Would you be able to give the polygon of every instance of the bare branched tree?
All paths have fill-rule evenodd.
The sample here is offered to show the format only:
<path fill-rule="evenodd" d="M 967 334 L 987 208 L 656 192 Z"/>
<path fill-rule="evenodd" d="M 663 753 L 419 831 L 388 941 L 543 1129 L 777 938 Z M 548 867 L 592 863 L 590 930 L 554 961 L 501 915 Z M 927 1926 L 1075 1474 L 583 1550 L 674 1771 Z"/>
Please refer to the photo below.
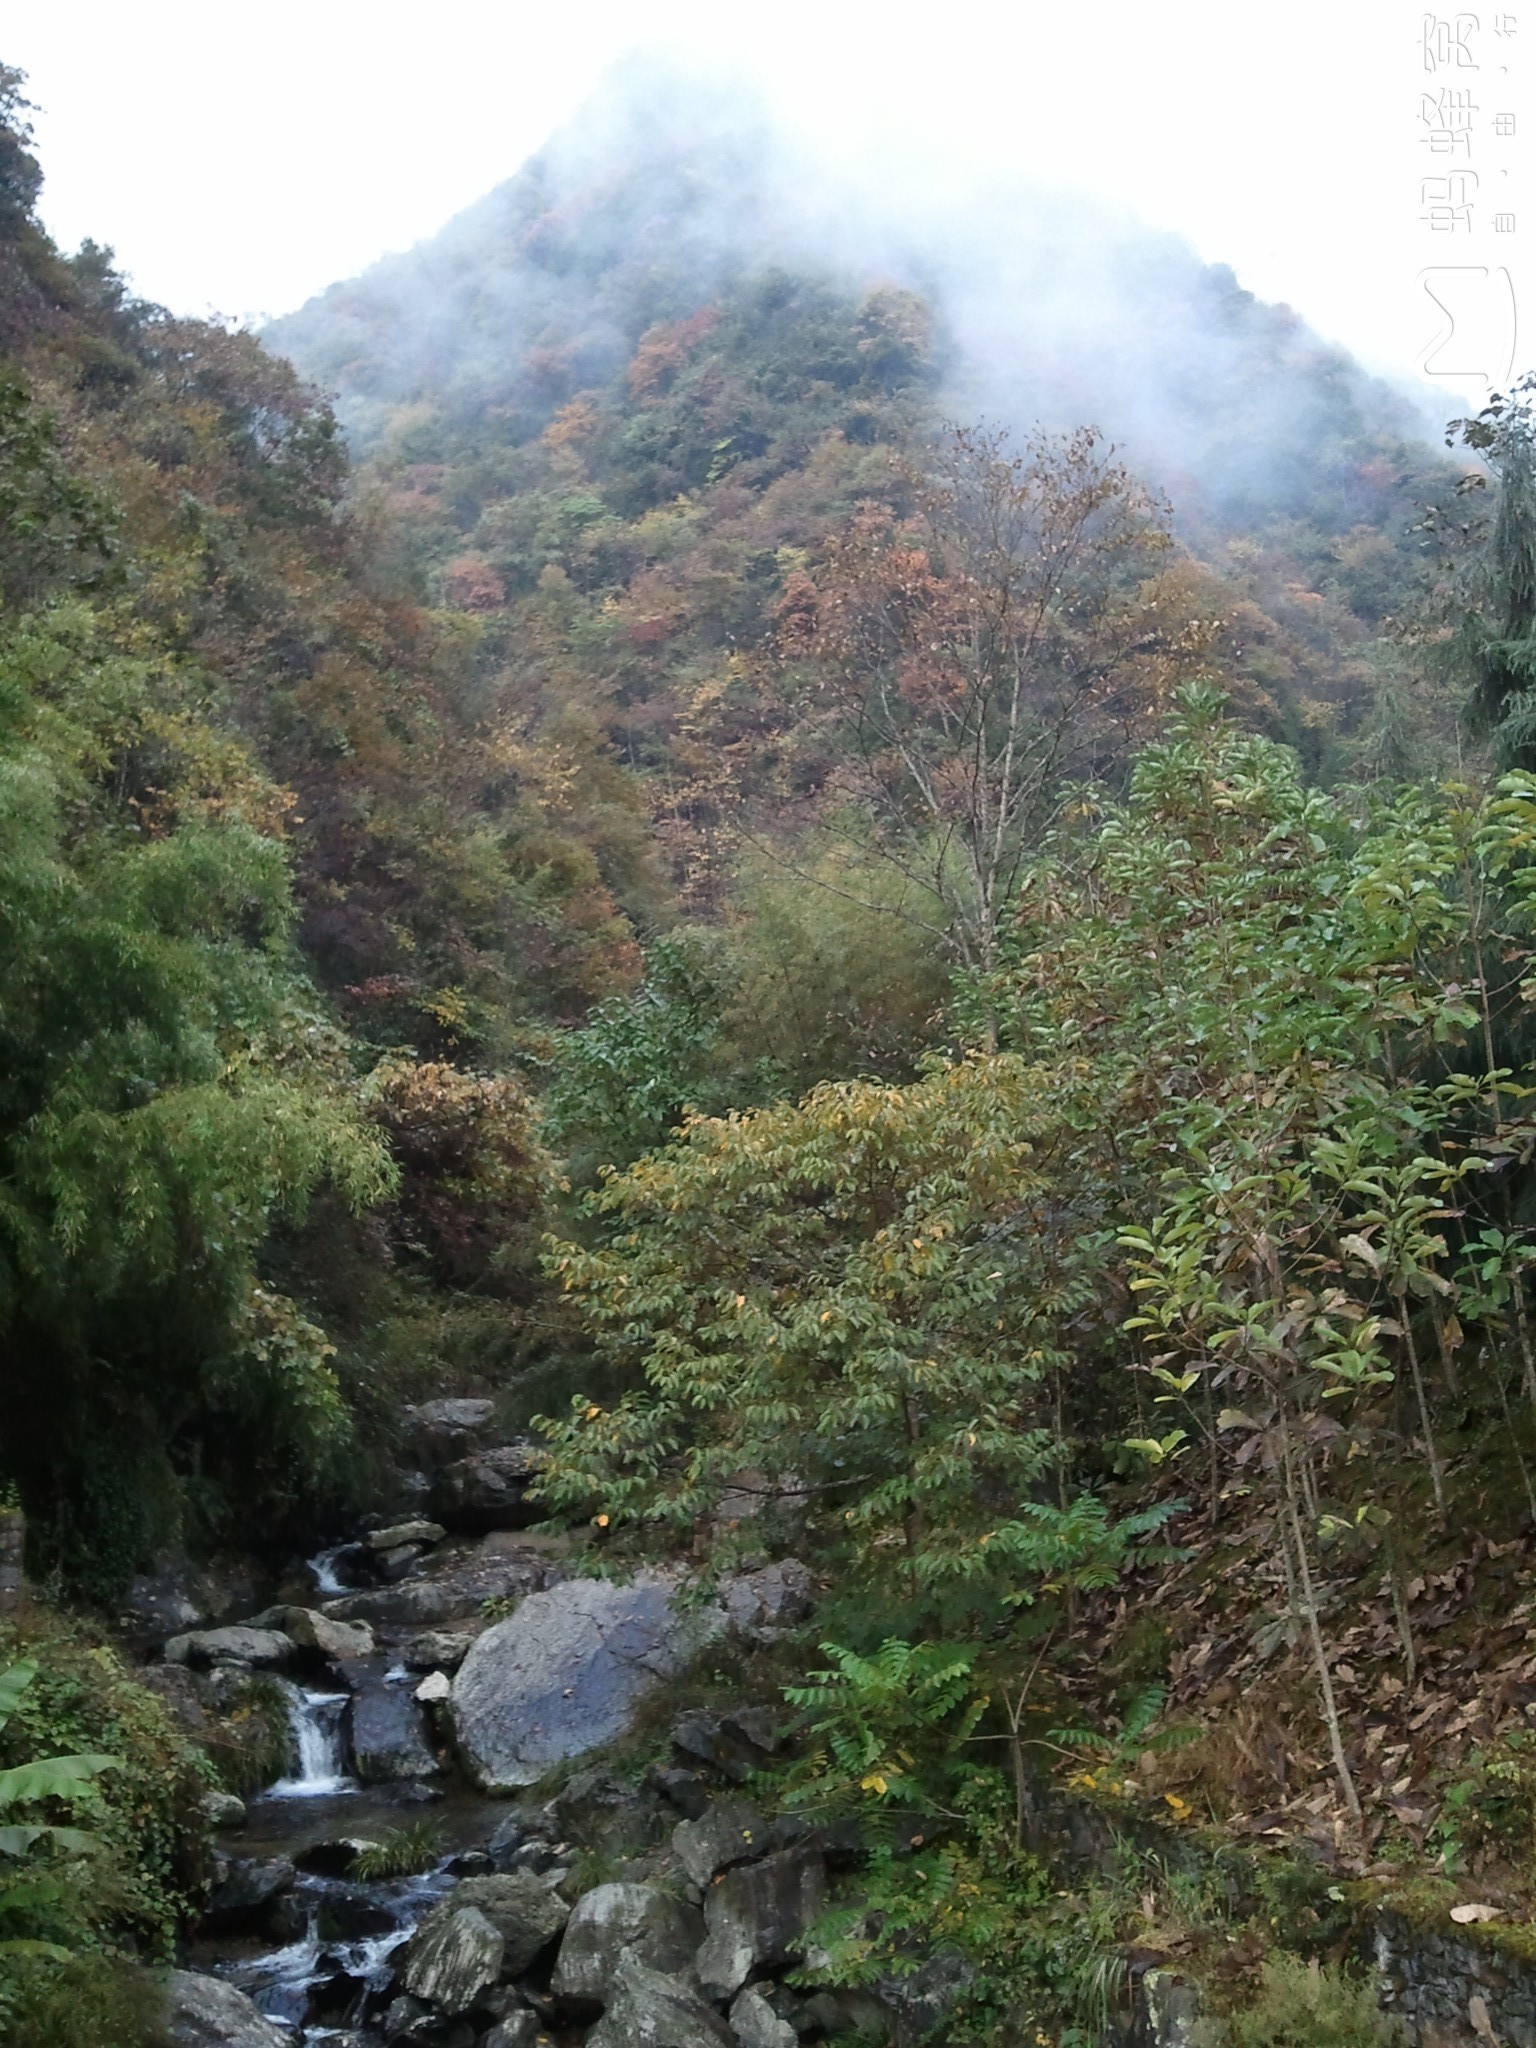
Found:
<path fill-rule="evenodd" d="M 1159 504 L 1086 426 L 1064 436 L 1035 435 L 1015 454 L 999 432 L 952 428 L 930 471 L 910 478 L 917 518 L 903 525 L 884 508 L 869 509 L 829 543 L 819 569 L 790 577 L 779 616 L 779 647 L 837 727 L 836 769 L 826 794 L 843 797 L 865 822 L 864 841 L 942 905 L 947 941 L 962 964 L 985 970 L 994 960 L 1000 918 L 1064 779 L 1095 766 L 1181 668 L 1173 623 L 1158 612 L 1154 577 L 1172 546 Z"/>

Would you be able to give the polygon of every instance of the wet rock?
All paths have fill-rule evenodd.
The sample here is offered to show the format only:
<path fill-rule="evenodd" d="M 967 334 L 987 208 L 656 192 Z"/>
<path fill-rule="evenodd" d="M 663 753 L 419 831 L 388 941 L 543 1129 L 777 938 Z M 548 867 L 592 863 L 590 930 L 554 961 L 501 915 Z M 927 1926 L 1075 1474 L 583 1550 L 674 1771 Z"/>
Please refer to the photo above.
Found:
<path fill-rule="evenodd" d="M 1152 2048 L 1190 2048 L 1201 2036 L 1202 2002 L 1198 1986 L 1175 1970 L 1151 1968 L 1142 1977 L 1140 1994 L 1145 2016 L 1145 2035 Z"/>
<path fill-rule="evenodd" d="M 653 1884 L 613 1883 L 597 1887 L 580 1898 L 566 1927 L 551 1987 L 560 1998 L 584 2005 L 606 2005 L 612 1995 L 621 1961 L 628 1956 L 667 1976 L 688 1973 L 705 1931 L 702 1915 Z"/>
<path fill-rule="evenodd" d="M 451 1875 L 458 1878 L 480 1877 L 496 1874 L 495 1866 L 489 1854 L 483 1850 L 471 1849 L 458 1852 L 448 1858 L 442 1866 Z"/>
<path fill-rule="evenodd" d="M 194 1741 L 205 1744 L 213 1740 L 215 1731 L 201 1694 L 198 1681 L 185 1665 L 160 1663 L 135 1674 L 137 1681 L 159 1697 L 179 1729 Z"/>
<path fill-rule="evenodd" d="M 153 1570 L 132 1579 L 117 1616 L 122 1633 L 140 1651 L 157 1647 L 176 1634 L 212 1627 L 249 1615 L 259 1603 L 262 1589 L 254 1572 L 240 1563 L 194 1565 L 183 1552 L 170 1552 L 157 1559 Z"/>
<path fill-rule="evenodd" d="M 587 2037 L 586 2048 L 737 2048 L 732 2032 L 687 1984 L 650 1969 L 631 1955 L 619 1961 L 609 2005 L 602 2019 Z"/>
<path fill-rule="evenodd" d="M 679 1768 L 655 1768 L 650 1774 L 649 1781 L 655 1790 L 688 1820 L 697 1820 L 707 1812 L 713 1800 L 707 1783 L 698 1772 Z"/>
<path fill-rule="evenodd" d="M 168 1981 L 168 2015 L 171 2039 L 176 2048 L 290 2048 L 291 2035 L 267 2020 L 245 1994 L 219 1979 L 193 1972 L 173 1971 Z"/>
<path fill-rule="evenodd" d="M 879 1979 L 877 1992 L 894 2018 L 897 2037 L 903 2041 L 928 2041 L 947 2020 L 975 1977 L 974 1966 L 956 1950 L 942 1950 L 926 1958 L 916 1970 L 905 1976 Z M 1159 2044 L 1159 2048 L 1192 2048 L 1188 2037 L 1181 2041 Z"/>
<path fill-rule="evenodd" d="M 329 1877 L 341 1877 L 347 1873 L 361 1851 L 373 1845 L 366 1836 L 327 1838 L 310 1844 L 297 1851 L 294 1858 L 297 1868 L 305 1874 Z"/>
<path fill-rule="evenodd" d="M 186 1633 L 171 1638 L 164 1647 L 165 1662 L 201 1668 L 218 1665 L 235 1665 L 260 1669 L 283 1669 L 292 1662 L 296 1646 L 287 1634 L 277 1630 L 237 1626 Z"/>
<path fill-rule="evenodd" d="M 324 1604 L 322 1611 L 330 1618 L 349 1621 L 365 1620 L 377 1628 L 412 1632 L 451 1623 L 479 1620 L 486 1599 L 517 1600 L 548 1585 L 560 1574 L 560 1566 L 546 1549 L 512 1543 L 506 1536 L 494 1536 L 446 1563 L 435 1560 L 430 1574 L 396 1585 L 350 1594 Z"/>
<path fill-rule="evenodd" d="M 802 1958 L 804 1933 L 825 1909 L 826 1875 L 823 1859 L 814 1849 L 795 1848 L 727 1871 L 708 1891 L 705 1902 L 707 1938 L 697 1957 L 698 1978 L 708 1996 L 732 1998 L 755 1970 L 777 1968 Z"/>
<path fill-rule="evenodd" d="M 674 1748 L 690 1762 L 706 1764 L 740 1784 L 766 1767 L 771 1759 L 768 1725 L 748 1719 L 753 1709 L 724 1717 L 697 1711 L 683 1716 L 673 1727 L 671 1737 Z"/>
<path fill-rule="evenodd" d="M 186 1558 L 164 1559 L 155 1571 L 133 1578 L 120 1606 L 119 1623 L 126 1637 L 144 1647 L 161 1644 L 174 1635 L 204 1627 L 216 1619 L 205 1588 Z"/>
<path fill-rule="evenodd" d="M 202 1913 L 202 1925 L 205 1932 L 223 1934 L 262 1931 L 273 1901 L 294 1886 L 295 1864 L 285 1856 L 267 1859 L 249 1858 L 218 1859 L 215 1863 L 215 1879 Z"/>
<path fill-rule="evenodd" d="M 401 1657 L 407 1668 L 413 1671 L 428 1672 L 439 1669 L 451 1674 L 458 1668 L 475 1640 L 475 1632 L 430 1631 L 410 1639 L 402 1646 Z"/>
<path fill-rule="evenodd" d="M 648 1572 L 625 1586 L 601 1580 L 571 1580 L 528 1597 L 513 1615 L 478 1638 L 454 1680 L 451 1706 L 456 1742 L 470 1779 L 483 1791 L 510 1791 L 535 1782 L 558 1764 L 613 1740 L 627 1729 L 638 1703 L 657 1683 L 680 1672 L 719 1623 L 719 1610 L 683 1612 L 676 1603 L 676 1581 Z"/>
<path fill-rule="evenodd" d="M 322 1943 L 354 1942 L 389 1933 L 398 1923 L 394 1915 L 369 1888 L 359 1885 L 330 1884 L 321 1890 L 316 1905 L 316 1930 Z"/>
<path fill-rule="evenodd" d="M 202 1803 L 203 1812 L 210 1825 L 216 1830 L 224 1831 L 242 1828 L 247 1820 L 246 1803 L 235 1794 L 216 1790 L 205 1794 Z"/>
<path fill-rule="evenodd" d="M 793 2025 L 776 2015 L 760 1987 L 752 1986 L 740 1993 L 730 2008 L 729 2020 L 732 2031 L 741 2048 L 797 2048 L 798 2038 Z"/>
<path fill-rule="evenodd" d="M 302 1649 L 310 1650 L 336 1661 L 364 1658 L 374 1655 L 375 1645 L 372 1629 L 365 1623 L 346 1623 L 337 1621 L 316 1610 L 300 1607 L 282 1609 L 284 1631 L 290 1639 Z"/>
<path fill-rule="evenodd" d="M 671 1836 L 672 1848 L 688 1879 L 703 1890 L 718 1872 L 764 1856 L 772 1845 L 769 1825 L 755 1808 L 739 1798 L 727 1798 L 709 1806 L 701 1818 L 679 1822 Z"/>
<path fill-rule="evenodd" d="M 374 1553 L 385 1553 L 408 1545 L 429 1548 L 441 1542 L 447 1533 L 439 1523 L 418 1519 L 373 1531 L 365 1539 L 367 1548 Z"/>
<path fill-rule="evenodd" d="M 372 1565 L 372 1556 L 365 1542 L 353 1542 L 338 1547 L 329 1553 L 332 1573 L 340 1585 L 351 1587 L 366 1581 Z"/>
<path fill-rule="evenodd" d="M 359 1981 L 349 1973 L 341 1959 L 335 1955 L 321 1958 L 316 1966 L 317 1972 L 308 1989 L 306 2009 L 307 2032 L 312 2041 L 321 2027 L 327 2048 L 335 2048 L 335 2030 L 352 2012 L 358 2000 Z"/>
<path fill-rule="evenodd" d="M 361 1782 L 374 1783 L 431 1777 L 444 1767 L 427 1740 L 421 1713 L 407 1687 L 385 1683 L 389 1662 L 383 1657 L 342 1661 L 339 1667 L 353 1695 L 351 1734 L 354 1769 Z"/>
<path fill-rule="evenodd" d="M 406 1991 L 451 2017 L 470 2011 L 481 1993 L 497 1983 L 502 1972 L 505 1943 L 499 1930 L 472 1904 L 454 1903 L 429 1915 L 410 1941 L 404 1976 Z"/>
<path fill-rule="evenodd" d="M 796 1847 L 808 1847 L 819 1851 L 830 1870 L 852 1870 L 863 1862 L 866 1850 L 858 1820 L 850 1816 L 819 1825 L 800 1814 L 784 1813 L 775 1817 L 770 1827 L 769 1853 Z"/>
<path fill-rule="evenodd" d="M 393 1999 L 380 2017 L 378 2024 L 386 2042 L 392 2044 L 406 2040 L 411 2029 L 422 2023 L 431 2023 L 431 2010 L 424 2001 L 402 1993 Z"/>
<path fill-rule="evenodd" d="M 263 1944 L 278 1947 L 286 1947 L 307 1939 L 310 1920 L 310 1902 L 291 1890 L 273 1901 L 261 1923 L 261 1937 Z"/>
<path fill-rule="evenodd" d="M 377 1568 L 379 1576 L 386 1584 L 396 1584 L 412 1576 L 418 1569 L 425 1554 L 424 1547 L 408 1543 L 383 1555 L 378 1561 Z"/>
<path fill-rule="evenodd" d="M 457 1460 L 482 1443 L 494 1429 L 494 1403 L 487 1399 L 440 1399 L 404 1409 L 406 1450 L 429 1472 Z"/>
<path fill-rule="evenodd" d="M 505 1871 L 523 1871 L 546 1877 L 557 1870 L 569 1856 L 568 1845 L 533 1838 L 523 1842 L 502 1856 L 497 1867 Z"/>
<path fill-rule="evenodd" d="M 417 1780 L 395 1786 L 390 1796 L 393 1804 L 408 1806 L 441 1803 L 446 1796 L 444 1789 L 440 1786 Z"/>
<path fill-rule="evenodd" d="M 612 1772 L 599 1769 L 574 1773 L 553 1803 L 552 1814 L 558 1835 L 614 1857 L 635 1856 L 665 1839 L 669 1816 L 652 1793 L 639 1791 L 616 1777 Z"/>
<path fill-rule="evenodd" d="M 528 1498 L 529 1490 L 537 1474 L 542 1454 L 536 1445 L 525 1441 L 477 1451 L 439 1470 L 434 1477 L 430 1497 L 432 1512 L 450 1528 L 474 1533 L 525 1528 L 547 1517 L 547 1507 Z"/>
<path fill-rule="evenodd" d="M 722 1717 L 722 1728 L 729 1738 L 750 1746 L 756 1753 L 766 1756 L 776 1755 L 784 1746 L 785 1734 L 781 1710 L 766 1706 L 749 1706 L 730 1711 Z"/>
<path fill-rule="evenodd" d="M 499 2023 L 479 2044 L 479 2048 L 538 2048 L 550 2038 L 543 2031 L 538 2017 L 533 2011 L 525 2011 L 510 2016 Z"/>
<path fill-rule="evenodd" d="M 423 1929 L 449 1910 L 473 1907 L 495 1927 L 505 1946 L 504 1969 L 509 1979 L 521 1976 L 559 1938 L 570 1916 L 570 1907 L 547 1884 L 528 1872 L 518 1871 L 504 1874 L 466 1878 L 457 1885 L 449 1898 L 422 1923 Z"/>
<path fill-rule="evenodd" d="M 773 1562 L 759 1569 L 729 1577 L 721 1585 L 721 1597 L 732 1626 L 748 1633 L 787 1627 L 805 1618 L 810 1610 L 814 1581 L 811 1571 L 798 1559 L 790 1558 Z"/>
<path fill-rule="evenodd" d="M 800 2024 L 807 2033 L 837 2037 L 850 2033 L 872 2041 L 887 2041 L 890 2033 L 890 2014 L 880 2000 L 872 1993 L 854 1990 L 818 1991 L 800 2005 Z"/>
<path fill-rule="evenodd" d="M 487 1852 L 498 1871 L 512 1867 L 509 1860 L 526 1838 L 526 1828 L 521 1815 L 513 1814 L 502 1820 L 493 1832 L 487 1844 Z"/>

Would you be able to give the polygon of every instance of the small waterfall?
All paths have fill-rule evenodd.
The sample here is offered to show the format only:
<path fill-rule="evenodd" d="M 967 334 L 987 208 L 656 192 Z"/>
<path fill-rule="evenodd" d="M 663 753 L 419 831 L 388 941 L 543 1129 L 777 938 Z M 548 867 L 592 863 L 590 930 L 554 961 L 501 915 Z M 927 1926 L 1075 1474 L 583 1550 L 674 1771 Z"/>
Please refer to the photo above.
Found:
<path fill-rule="evenodd" d="M 327 1597 L 340 1596 L 351 1590 L 337 1575 L 337 1561 L 348 1545 L 339 1545 L 321 1552 L 307 1561 L 308 1567 L 314 1577 L 317 1595 Z"/>
<path fill-rule="evenodd" d="M 453 1879 L 441 1869 L 422 1876 L 365 1885 L 301 1875 L 295 1895 L 308 1906 L 306 1937 L 267 1954 L 218 1966 L 217 1973 L 246 1992 L 267 2017 L 297 2031 L 297 2040 L 312 2048 L 331 2042 L 353 2044 L 360 2038 L 354 2030 L 369 1999 L 378 1999 L 389 1989 L 396 1952 L 408 1941 L 427 1909 L 450 1890 Z M 334 1895 L 355 1896 L 361 1891 L 396 1923 L 387 1931 L 364 1937 L 327 1942 L 320 1930 L 327 1899 Z M 314 2018 L 318 1998 L 328 2018 L 321 2023 Z"/>
<path fill-rule="evenodd" d="M 316 1692 L 285 1684 L 296 1763 L 295 1775 L 281 1779 L 268 1788 L 268 1796 L 276 1798 L 322 1797 L 355 1791 L 355 1784 L 345 1773 L 344 1715 L 350 1697 L 346 1694 Z"/>

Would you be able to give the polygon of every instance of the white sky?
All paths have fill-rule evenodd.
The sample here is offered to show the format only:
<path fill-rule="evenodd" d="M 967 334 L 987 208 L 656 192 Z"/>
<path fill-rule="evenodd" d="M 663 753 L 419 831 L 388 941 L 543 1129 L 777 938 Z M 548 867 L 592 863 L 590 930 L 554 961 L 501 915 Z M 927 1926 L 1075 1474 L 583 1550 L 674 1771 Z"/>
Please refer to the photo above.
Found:
<path fill-rule="evenodd" d="M 918 10 L 860 0 L 788 0 L 738 9 L 689 1 L 438 0 L 431 6 L 374 0 L 11 0 L 0 23 L 0 60 L 26 69 L 45 174 L 44 220 L 67 248 L 88 235 L 112 245 L 140 293 L 186 312 L 273 316 L 387 251 L 407 247 L 516 169 L 638 37 L 744 65 L 802 125 L 839 153 L 896 136 L 962 180 L 1004 163 L 1111 194 L 1233 268 L 1248 288 L 1293 305 L 1324 334 L 1430 394 L 1476 395 L 1477 383 L 1426 379 L 1418 362 L 1447 325 L 1419 281 L 1426 266 L 1459 267 L 1444 289 L 1458 329 L 1440 369 L 1485 367 L 1496 383 L 1536 362 L 1536 4 L 1432 17 L 1404 0 L 1293 0 L 1283 8 L 1223 0 L 1015 0 L 993 9 L 964 0 Z M 1420 94 L 1470 93 L 1473 127 L 1431 154 Z M 1437 199 L 1472 206 L 1437 232 L 1421 217 Z M 1472 171 L 1478 183 L 1426 193 L 1420 179 Z M 1507 325 L 1511 289 L 1524 334 L 1512 347 Z M 1516 136 L 1495 136 L 1496 114 L 1515 113 Z M 1515 215 L 1514 232 L 1493 232 L 1498 211 Z"/>

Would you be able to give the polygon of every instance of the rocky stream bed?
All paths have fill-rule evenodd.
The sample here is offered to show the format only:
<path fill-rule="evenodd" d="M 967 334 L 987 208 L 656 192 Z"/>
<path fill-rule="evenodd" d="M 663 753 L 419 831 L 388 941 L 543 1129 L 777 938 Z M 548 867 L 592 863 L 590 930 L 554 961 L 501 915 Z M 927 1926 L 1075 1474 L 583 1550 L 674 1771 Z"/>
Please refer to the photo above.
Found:
<path fill-rule="evenodd" d="M 854 1839 L 755 1807 L 750 1782 L 780 1752 L 782 1707 L 762 1701 L 665 1717 L 667 1683 L 724 1636 L 768 1639 L 807 1613 L 811 1574 L 791 1561 L 736 1574 L 701 1601 L 681 1573 L 643 1572 L 625 1584 L 582 1575 L 571 1544 L 533 1524 L 529 1445 L 496 1440 L 490 1402 L 432 1403 L 412 1415 L 418 1469 L 406 1472 L 392 1510 L 278 1589 L 174 1567 L 136 1584 L 122 1625 L 146 1661 L 142 1675 L 215 1755 L 234 1730 L 267 1728 L 271 1769 L 260 1793 L 210 1800 L 220 1845 L 206 1906 L 172 1980 L 173 2040 L 187 2048 L 789 2048 L 841 2036 L 939 2048 L 968 1966 L 952 1951 L 863 1990 L 809 1992 L 790 1983 L 840 1875 L 858 1866 Z M 1374 1968 L 1381 2000 L 1419 2048 L 1536 2048 L 1536 1955 L 1442 1916 L 1418 1922 L 1385 1907 L 1362 1918 L 1360 1959 Z M 1105 2024 L 1114 2048 L 1194 2048 L 1200 1989 L 1153 1955 L 1129 1959 L 1123 2011 Z M 1092 1878 L 1113 1860 L 1116 1840 L 1094 1808 L 1067 1803 L 1052 1856 L 1065 1873 Z M 667 1756 L 636 1783 L 602 1761 L 645 1709 Z M 415 1875 L 383 1875 L 379 1852 L 406 1844 Z"/>
<path fill-rule="evenodd" d="M 414 1412 L 420 1472 L 405 1475 L 406 1512 L 311 1560 L 309 1581 L 248 1612 L 234 1593 L 172 1570 L 136 1584 L 125 1621 L 148 1660 L 145 1675 L 193 1733 L 210 1733 L 282 1708 L 287 1749 L 272 1783 L 246 1800 L 214 1795 L 220 1847 L 206 1906 L 173 1981 L 174 2037 L 182 2048 L 271 2048 L 296 2042 L 363 2048 L 567 2048 L 788 2048 L 857 2021 L 845 2001 L 790 1991 L 781 1976 L 805 1957 L 806 1931 L 823 1909 L 841 1845 L 802 1825 L 768 1821 L 740 1791 L 779 1743 L 775 1711 L 749 1703 L 726 1715 L 684 1714 L 671 1728 L 672 1759 L 638 1786 L 584 1762 L 625 1732 L 642 1702 L 725 1632 L 770 1633 L 805 1613 L 810 1574 L 790 1563 L 736 1575 L 704 1603 L 685 1597 L 681 1576 L 651 1571 L 622 1584 L 577 1575 L 568 1545 L 531 1525 L 528 1445 L 493 1441 L 490 1403 L 445 1401 Z M 380 1875 L 380 1852 L 406 1841 L 426 1867 L 411 1875 Z"/>

